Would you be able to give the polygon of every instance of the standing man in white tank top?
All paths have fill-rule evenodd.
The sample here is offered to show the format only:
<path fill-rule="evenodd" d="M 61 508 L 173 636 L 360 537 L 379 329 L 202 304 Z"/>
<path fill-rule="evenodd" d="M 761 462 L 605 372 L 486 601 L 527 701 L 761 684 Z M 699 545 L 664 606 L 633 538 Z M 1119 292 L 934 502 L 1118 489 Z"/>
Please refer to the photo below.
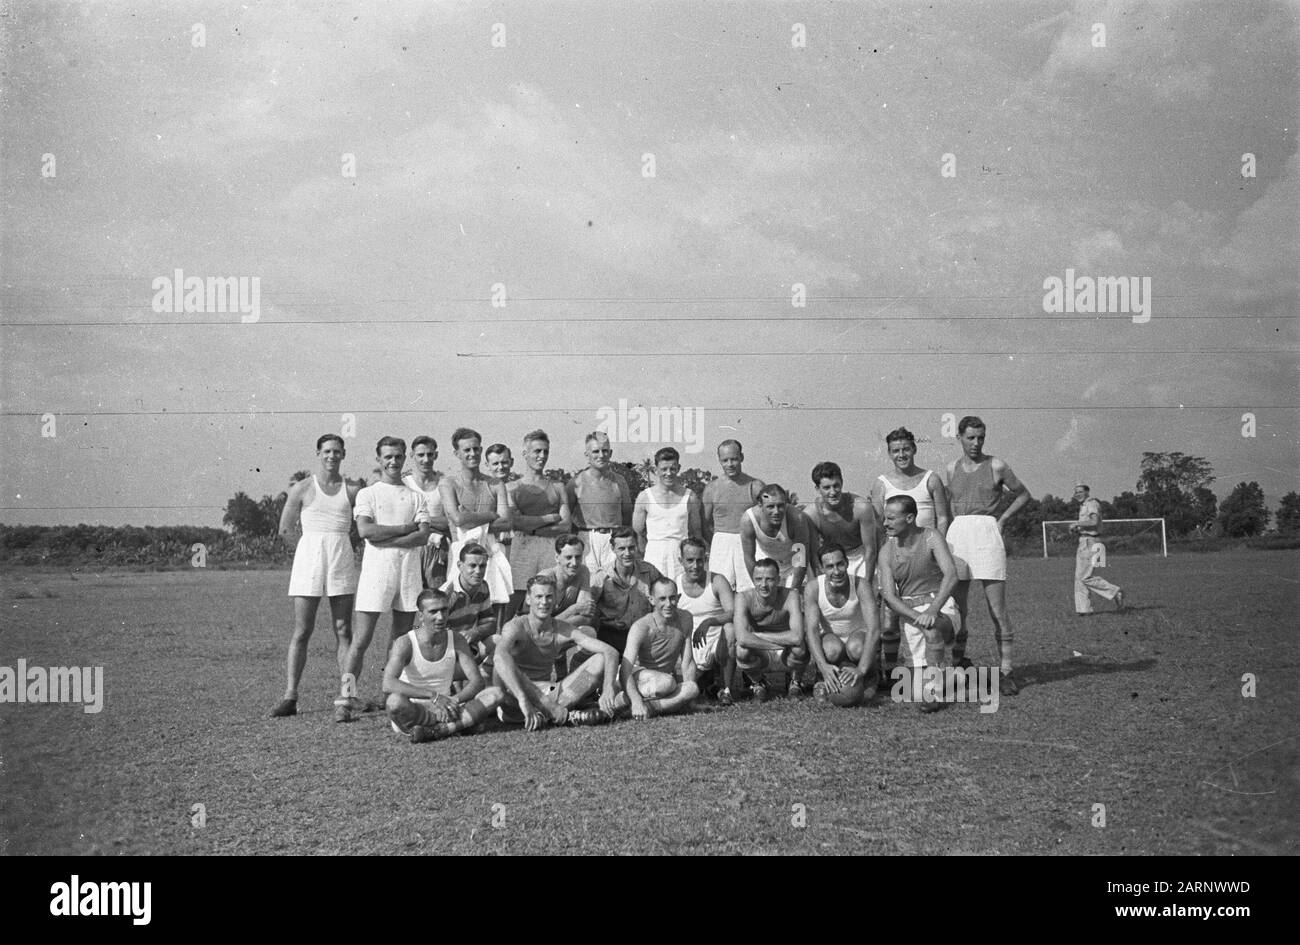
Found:
<path fill-rule="evenodd" d="M 866 619 L 876 611 L 874 598 L 862 599 L 860 591 L 866 584 L 857 580 L 850 572 L 847 552 L 838 544 L 828 543 L 819 548 L 819 561 L 822 572 L 805 590 L 805 624 L 808 648 L 822 680 L 813 688 L 818 701 L 854 685 L 862 678 L 868 682 L 857 704 L 862 704 L 874 695 L 879 629 L 879 622 Z"/>
<path fill-rule="evenodd" d="M 676 449 L 666 446 L 655 453 L 654 462 L 656 482 L 639 494 L 634 505 L 632 524 L 644 549 L 643 560 L 653 565 L 666 577 L 675 581 L 681 574 L 680 543 L 688 537 L 698 537 L 701 532 L 701 504 L 694 491 L 679 482 L 680 456 Z"/>
<path fill-rule="evenodd" d="M 296 715 L 298 690 L 321 596 L 329 599 L 336 641 L 336 653 L 340 674 L 345 672 L 351 640 L 351 615 L 357 583 L 357 569 L 350 539 L 352 509 L 359 487 L 348 484 L 339 471 L 346 452 L 343 438 L 329 433 L 317 439 L 318 469 L 313 476 L 300 480 L 290 488 L 281 516 L 279 534 L 286 545 L 296 538 L 293 566 L 288 593 L 293 599 L 294 628 L 288 651 L 286 694 L 270 713 L 273 718 Z"/>
<path fill-rule="evenodd" d="M 894 467 L 872 484 L 871 499 L 879 520 L 883 521 L 885 501 L 896 495 L 906 495 L 912 498 L 917 508 L 916 527 L 933 528 L 946 537 L 951 518 L 947 489 L 938 473 L 918 467 L 914 462 L 917 449 L 914 435 L 903 426 L 886 434 L 887 450 Z M 919 666 L 924 663 L 925 641 L 919 630 L 911 629 L 901 634 L 899 617 L 890 607 L 882 606 L 882 682 L 887 682 L 895 665 Z"/>

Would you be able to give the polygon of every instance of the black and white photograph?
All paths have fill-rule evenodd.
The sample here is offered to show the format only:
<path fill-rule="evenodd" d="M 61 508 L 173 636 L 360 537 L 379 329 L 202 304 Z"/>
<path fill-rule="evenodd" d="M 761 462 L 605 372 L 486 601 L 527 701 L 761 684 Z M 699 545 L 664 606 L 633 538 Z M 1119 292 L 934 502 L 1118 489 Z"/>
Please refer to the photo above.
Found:
<path fill-rule="evenodd" d="M 403 855 L 1262 857 L 1300 854 L 1300 149 L 1300 5 L 1286 0 L 1060 0 L 415 2 L 12 0 L 0 10 L 0 855 L 49 857 Z M 1111 868 L 1089 900 L 1106 915 L 1246 919 L 1244 873 Z M 147 889 L 118 893 L 88 866 L 27 905 L 48 916 L 151 916 Z"/>

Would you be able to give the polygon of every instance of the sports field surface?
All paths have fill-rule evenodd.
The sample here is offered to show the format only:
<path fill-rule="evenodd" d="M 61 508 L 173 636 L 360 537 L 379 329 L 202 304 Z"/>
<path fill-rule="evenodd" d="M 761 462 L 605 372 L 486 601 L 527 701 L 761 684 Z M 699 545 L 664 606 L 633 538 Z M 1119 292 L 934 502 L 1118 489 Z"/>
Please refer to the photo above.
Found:
<path fill-rule="evenodd" d="M 7 854 L 417 853 L 1294 854 L 1300 851 L 1300 663 L 1297 651 L 1300 551 L 1115 558 L 1105 576 L 1126 587 L 1130 611 L 1076 619 L 1071 608 L 1072 558 L 1014 560 L 1008 589 L 1023 690 L 990 715 L 963 704 L 930 715 L 881 697 L 874 707 L 844 710 L 781 698 L 678 717 L 530 734 L 511 729 L 412 746 L 376 714 L 344 726 L 330 721 L 337 678 L 326 612 L 319 616 L 296 717 L 274 721 L 265 716 L 282 691 L 290 608 L 282 572 L 46 573 L 20 569 L 4 576 L 0 665 L 103 666 L 105 698 L 98 715 L 67 704 L 0 704 L 0 852 Z M 979 666 L 993 662 L 991 623 L 981 604 L 974 619 L 970 656 Z M 379 648 L 372 644 L 360 691 L 378 691 Z M 1256 696 L 1242 696 L 1245 673 L 1256 676 Z"/>

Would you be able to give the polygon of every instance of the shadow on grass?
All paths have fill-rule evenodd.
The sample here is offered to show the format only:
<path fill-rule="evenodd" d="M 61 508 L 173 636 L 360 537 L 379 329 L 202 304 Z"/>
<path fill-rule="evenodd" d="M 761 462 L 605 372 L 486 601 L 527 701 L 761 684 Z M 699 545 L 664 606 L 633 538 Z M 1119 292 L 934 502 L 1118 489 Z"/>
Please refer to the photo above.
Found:
<path fill-rule="evenodd" d="M 1155 667 L 1159 661 L 1152 658 L 1147 658 L 1125 662 L 1076 657 L 1059 662 L 1027 664 L 1015 668 L 1022 689 L 1082 676 L 1121 673 L 1144 672 Z"/>

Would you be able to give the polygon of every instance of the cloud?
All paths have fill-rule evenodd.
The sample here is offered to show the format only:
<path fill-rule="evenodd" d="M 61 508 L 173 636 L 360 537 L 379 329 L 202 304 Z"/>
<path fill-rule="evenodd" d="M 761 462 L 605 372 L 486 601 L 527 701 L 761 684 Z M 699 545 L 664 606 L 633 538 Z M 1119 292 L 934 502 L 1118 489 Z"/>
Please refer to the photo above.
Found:
<path fill-rule="evenodd" d="M 1300 154 L 1292 154 L 1281 177 L 1268 185 L 1260 197 L 1237 217 L 1230 236 L 1215 260 L 1246 283 L 1245 294 L 1263 297 L 1300 292 L 1300 200 Z"/>

